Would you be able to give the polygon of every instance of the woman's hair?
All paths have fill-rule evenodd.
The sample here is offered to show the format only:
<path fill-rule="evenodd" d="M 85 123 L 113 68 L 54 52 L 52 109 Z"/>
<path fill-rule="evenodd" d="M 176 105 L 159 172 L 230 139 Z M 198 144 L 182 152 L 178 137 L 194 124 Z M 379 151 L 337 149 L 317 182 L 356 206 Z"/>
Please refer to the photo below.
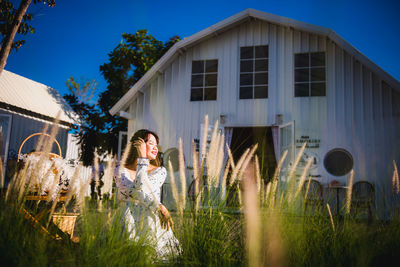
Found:
<path fill-rule="evenodd" d="M 138 152 L 133 143 L 140 138 L 142 138 L 146 143 L 148 140 L 149 134 L 153 135 L 156 140 L 158 146 L 159 142 L 159 138 L 157 134 L 149 130 L 145 129 L 141 129 L 134 133 L 135 134 L 131 137 L 129 142 L 126 148 L 128 151 L 128 153 L 123 163 L 123 166 L 127 168 L 132 170 L 136 170 L 137 157 L 138 158 L 139 157 Z M 150 164 L 157 166 L 161 166 L 161 159 L 160 155 L 161 155 L 160 151 L 159 151 L 156 157 L 156 159 L 150 161 Z"/>

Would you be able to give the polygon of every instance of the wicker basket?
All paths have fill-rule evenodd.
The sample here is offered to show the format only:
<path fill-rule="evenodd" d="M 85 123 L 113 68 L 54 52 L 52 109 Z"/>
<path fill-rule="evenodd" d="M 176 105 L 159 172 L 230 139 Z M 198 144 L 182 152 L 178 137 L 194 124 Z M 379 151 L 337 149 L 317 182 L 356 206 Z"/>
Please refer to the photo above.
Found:
<path fill-rule="evenodd" d="M 62 231 L 70 235 L 71 239 L 73 237 L 75 225 L 76 220 L 79 215 L 79 213 L 54 213 L 52 217 L 52 220 L 55 225 Z"/>

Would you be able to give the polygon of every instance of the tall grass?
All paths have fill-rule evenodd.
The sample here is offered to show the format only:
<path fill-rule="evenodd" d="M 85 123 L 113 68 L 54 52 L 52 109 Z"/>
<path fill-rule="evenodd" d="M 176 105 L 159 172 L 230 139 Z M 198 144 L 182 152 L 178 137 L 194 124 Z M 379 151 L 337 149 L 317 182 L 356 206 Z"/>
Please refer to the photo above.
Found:
<path fill-rule="evenodd" d="M 363 266 L 388 265 L 400 259 L 400 215 L 393 214 L 390 221 L 381 221 L 376 218 L 371 222 L 360 219 L 352 211 L 351 186 L 347 190 L 345 205 L 340 216 L 332 212 L 329 204 L 306 206 L 311 184 L 307 179 L 312 160 L 308 161 L 300 177 L 296 177 L 297 166 L 305 147 L 300 149 L 292 166 L 286 174 L 281 173 L 287 152 L 283 153 L 273 176 L 269 181 L 260 175 L 260 164 L 256 155 L 257 145 L 248 148 L 236 163 L 228 146 L 226 155 L 223 150 L 226 146 L 224 136 L 216 130 L 219 126 L 216 121 L 208 151 L 204 138 L 198 153 L 192 143 L 192 154 L 194 185 L 194 198 L 188 198 L 186 184 L 187 174 L 183 154 L 184 144 L 179 139 L 179 170 L 178 175 L 172 171 L 171 163 L 167 163 L 171 180 L 173 197 L 177 207 L 173 217 L 175 224 L 173 231 L 180 243 L 181 253 L 161 262 L 156 256 L 154 243 L 146 236 L 138 236 L 132 240 L 123 220 L 125 210 L 119 206 L 112 189 L 115 172 L 115 160 L 111 161 L 104 171 L 102 192 L 108 196 L 93 200 L 86 196 L 90 181 L 81 179 L 81 166 L 68 170 L 61 160 L 45 164 L 52 145 L 44 138 L 38 141 L 38 149 L 43 152 L 37 160 L 28 162 L 17 173 L 0 200 L 0 259 L 3 265 L 20 266 L 66 265 L 71 266 L 127 266 L 131 265 L 148 266 L 156 265 L 169 266 L 181 265 L 186 266 Z M 53 224 L 51 220 L 53 213 L 72 212 L 80 212 L 72 239 Z M 57 186 L 59 175 L 63 170 L 68 173 L 70 184 L 66 194 Z M 32 191 L 41 192 L 48 187 L 48 198 L 41 201 L 31 201 L 27 199 Z M 392 195 L 399 194 L 399 178 L 396 165 L 393 161 Z M 203 136 L 206 137 L 209 117 L 205 117 Z M 351 172 L 348 183 L 352 185 L 355 173 Z M 55 136 L 56 130 L 50 128 L 50 135 Z M 64 206 L 58 202 L 63 197 Z M 227 156 L 227 163 L 222 162 Z"/>
<path fill-rule="evenodd" d="M 376 219 L 372 222 L 360 220 L 356 214 L 351 213 L 352 201 L 352 186 L 354 179 L 354 171 L 350 173 L 344 209 L 338 211 L 341 215 L 333 214 L 329 204 L 313 206 L 311 212 L 305 208 L 305 200 L 309 191 L 308 172 L 313 159 L 308 160 L 299 179 L 295 175 L 300 159 L 305 148 L 305 143 L 299 151 L 292 166 L 283 180 L 281 173 L 282 165 L 287 154 L 284 153 L 270 182 L 266 183 L 259 176 L 258 158 L 254 156 L 257 146 L 247 149 L 238 162 L 234 162 L 228 147 L 228 160 L 224 169 L 214 165 L 222 155 L 217 153 L 220 149 L 220 141 L 224 138 L 213 132 L 211 143 L 213 148 L 205 152 L 205 143 L 201 144 L 201 158 L 193 151 L 195 185 L 201 185 L 196 190 L 195 203 L 194 210 L 190 210 L 186 207 L 186 214 L 176 228 L 176 232 L 182 243 L 184 253 L 180 258 L 181 263 L 193 264 L 222 265 L 277 266 L 357 266 L 376 265 L 379 261 L 390 262 L 399 258 L 396 253 L 400 247 L 399 217 L 387 222 Z M 230 190 L 235 192 L 240 204 L 234 214 L 229 208 L 228 194 Z M 205 198 L 204 192 L 214 189 L 216 183 L 222 189 L 208 195 L 212 198 Z M 398 176 L 396 166 L 394 165 L 394 192 L 396 192 Z M 207 182 L 202 181 L 204 164 L 207 164 Z M 180 200 L 176 198 L 177 206 Z M 207 117 L 204 124 L 208 124 Z M 235 258 L 238 252 L 240 256 Z"/>
<path fill-rule="evenodd" d="M 98 201 L 94 201 L 87 197 L 90 179 L 83 179 L 82 166 L 79 165 L 72 169 L 63 159 L 57 158 L 49 160 L 53 140 L 59 130 L 55 127 L 50 130 L 50 138 L 40 137 L 34 151 L 42 151 L 36 156 L 28 156 L 22 168 L 16 172 L 6 191 L 2 193 L 0 200 L 0 262 L 4 266 L 105 266 L 150 265 L 154 262 L 155 256 L 154 245 L 144 236 L 139 236 L 134 240 L 129 239 L 129 232 L 125 228 L 122 217 L 124 210 L 118 206 L 114 198 L 106 198 Z M 75 235 L 71 236 L 61 230 L 52 219 L 53 214 L 64 215 L 76 214 L 77 211 L 79 216 L 75 224 Z M 104 192 L 110 192 L 115 171 L 115 160 L 105 169 Z M 68 175 L 69 184 L 67 192 L 63 191 L 63 185 L 59 185 L 61 173 Z M 97 181 L 98 167 L 93 175 Z M 49 129 L 45 128 L 42 132 L 47 133 Z"/>

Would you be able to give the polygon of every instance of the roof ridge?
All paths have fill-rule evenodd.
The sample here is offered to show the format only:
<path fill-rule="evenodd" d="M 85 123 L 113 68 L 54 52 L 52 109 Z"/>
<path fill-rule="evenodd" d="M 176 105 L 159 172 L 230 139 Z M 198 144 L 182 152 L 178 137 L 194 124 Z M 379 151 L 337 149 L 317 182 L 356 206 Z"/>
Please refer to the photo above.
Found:
<path fill-rule="evenodd" d="M 367 66 L 373 70 L 380 74 L 388 80 L 390 84 L 400 90 L 400 82 L 398 81 L 345 40 L 334 31 L 332 29 L 297 20 L 250 8 L 246 9 L 212 25 L 174 44 L 145 74 L 145 75 L 130 88 L 109 111 L 111 115 L 115 115 L 118 112 L 126 108 L 129 101 L 132 97 L 135 97 L 136 93 L 158 72 L 162 72 L 162 67 L 175 57 L 174 56 L 182 50 L 185 50 L 187 46 L 194 45 L 208 37 L 212 34 L 218 34 L 218 31 L 228 29 L 243 21 L 248 17 L 252 17 L 280 25 L 291 27 L 295 27 L 301 31 L 312 32 L 316 34 L 323 35 L 340 45 L 345 50 L 349 53 L 355 56 Z"/>

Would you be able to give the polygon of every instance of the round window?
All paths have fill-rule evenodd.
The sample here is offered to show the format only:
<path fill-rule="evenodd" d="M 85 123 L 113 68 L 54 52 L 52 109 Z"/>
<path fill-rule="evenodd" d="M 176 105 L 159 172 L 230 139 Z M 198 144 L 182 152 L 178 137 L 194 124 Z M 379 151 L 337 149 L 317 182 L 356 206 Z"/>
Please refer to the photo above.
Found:
<path fill-rule="evenodd" d="M 350 172 L 353 167 L 353 158 L 352 156 L 347 150 L 339 148 L 336 148 L 331 150 L 325 155 L 324 162 L 324 166 L 327 171 L 331 174 L 335 176 L 341 176 L 345 175 Z"/>
<path fill-rule="evenodd" d="M 179 152 L 177 148 L 170 148 L 166 150 L 163 155 L 163 164 L 166 169 L 169 170 L 168 162 L 170 161 L 172 166 L 173 171 L 175 172 L 179 170 Z"/>

